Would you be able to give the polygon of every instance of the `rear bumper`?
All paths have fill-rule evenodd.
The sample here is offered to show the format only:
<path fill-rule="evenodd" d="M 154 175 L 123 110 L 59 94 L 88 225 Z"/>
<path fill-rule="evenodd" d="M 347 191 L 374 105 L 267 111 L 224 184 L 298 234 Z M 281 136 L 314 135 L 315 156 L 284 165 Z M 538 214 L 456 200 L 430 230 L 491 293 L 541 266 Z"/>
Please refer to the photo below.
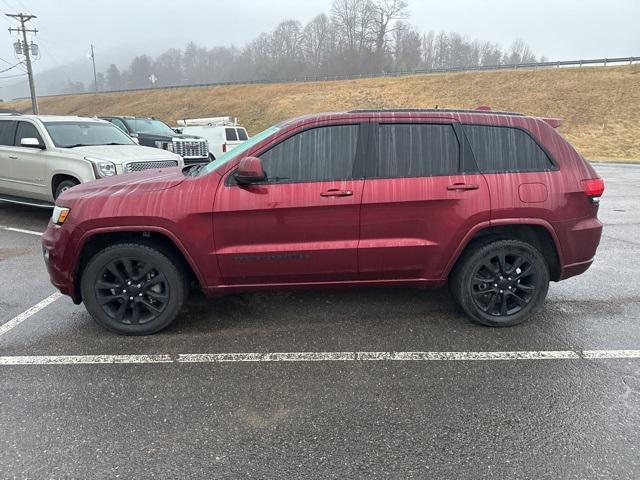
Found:
<path fill-rule="evenodd" d="M 571 277 L 579 275 L 585 272 L 593 263 L 593 258 L 591 260 L 563 266 L 561 270 L 561 274 L 559 280 L 564 280 Z"/>
<path fill-rule="evenodd" d="M 559 279 L 562 280 L 578 275 L 586 271 L 592 264 L 601 239 L 603 225 L 597 218 L 593 217 L 563 222 L 554 225 L 559 237 L 563 252 L 562 265 Z"/>

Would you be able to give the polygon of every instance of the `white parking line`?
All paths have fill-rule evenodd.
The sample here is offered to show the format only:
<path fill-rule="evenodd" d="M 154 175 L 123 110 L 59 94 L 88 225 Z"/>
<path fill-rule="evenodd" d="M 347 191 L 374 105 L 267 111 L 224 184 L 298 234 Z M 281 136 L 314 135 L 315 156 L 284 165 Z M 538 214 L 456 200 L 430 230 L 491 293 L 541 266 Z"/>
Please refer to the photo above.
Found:
<path fill-rule="evenodd" d="M 18 325 L 44 308 L 62 296 L 61 292 L 56 292 L 51 295 L 25 311 L 16 316 L 4 324 L 0 326 L 0 337 L 17 326 Z"/>
<path fill-rule="evenodd" d="M 174 359 L 169 355 L 61 355 L 57 356 L 18 356 L 0 357 L 0 365 L 51 365 L 62 364 L 66 365 L 75 364 L 122 364 L 120 363 L 135 364 L 172 363 Z"/>
<path fill-rule="evenodd" d="M 43 234 L 42 232 L 38 232 L 30 230 L 23 229 L 0 225 L 0 229 L 3 230 L 15 232 L 20 233 L 30 234 L 31 235 L 42 236 Z"/>
<path fill-rule="evenodd" d="M 587 350 L 581 351 L 567 350 L 565 351 L 511 351 L 495 352 L 487 351 L 465 352 L 288 352 L 262 353 L 233 353 L 160 355 L 71 355 L 37 356 L 8 356 L 0 357 L 0 366 L 17 365 L 68 365 L 91 364 L 147 364 L 170 363 L 214 363 L 275 362 L 374 361 L 499 361 L 530 360 L 635 359 L 640 358 L 640 350 Z"/>

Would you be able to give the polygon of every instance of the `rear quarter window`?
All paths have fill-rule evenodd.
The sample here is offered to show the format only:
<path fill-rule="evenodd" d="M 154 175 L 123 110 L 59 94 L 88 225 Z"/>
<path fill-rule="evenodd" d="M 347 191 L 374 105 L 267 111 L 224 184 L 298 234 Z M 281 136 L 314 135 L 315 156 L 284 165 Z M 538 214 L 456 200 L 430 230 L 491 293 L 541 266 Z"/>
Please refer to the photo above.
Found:
<path fill-rule="evenodd" d="M 521 129 L 510 127 L 479 125 L 464 125 L 464 129 L 480 171 L 484 173 L 545 171 L 556 168 L 547 154 L 529 134 Z"/>

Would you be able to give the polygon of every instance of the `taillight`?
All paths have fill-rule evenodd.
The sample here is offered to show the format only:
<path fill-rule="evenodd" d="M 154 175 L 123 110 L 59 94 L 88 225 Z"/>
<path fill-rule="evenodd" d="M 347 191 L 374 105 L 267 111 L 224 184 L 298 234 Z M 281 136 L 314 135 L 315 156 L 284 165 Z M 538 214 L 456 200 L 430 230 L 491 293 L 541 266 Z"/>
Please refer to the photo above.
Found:
<path fill-rule="evenodd" d="M 225 153 L 227 152 L 227 145 L 228 144 L 224 143 L 222 145 L 222 152 Z"/>
<path fill-rule="evenodd" d="M 605 188 L 603 179 L 599 178 L 594 178 L 592 179 L 582 180 L 583 191 L 594 203 L 598 202 L 603 193 Z"/>

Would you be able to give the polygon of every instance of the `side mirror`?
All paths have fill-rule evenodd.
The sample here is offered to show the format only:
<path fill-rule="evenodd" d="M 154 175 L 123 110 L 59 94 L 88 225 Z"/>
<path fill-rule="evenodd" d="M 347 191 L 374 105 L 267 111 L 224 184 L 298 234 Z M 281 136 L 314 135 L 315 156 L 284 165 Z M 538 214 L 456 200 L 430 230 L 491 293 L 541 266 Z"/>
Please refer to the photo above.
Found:
<path fill-rule="evenodd" d="M 235 179 L 239 185 L 248 185 L 254 183 L 260 182 L 266 179 L 266 176 L 264 172 L 260 158 L 256 157 L 245 157 L 240 160 L 238 168 L 234 174 Z"/>
<path fill-rule="evenodd" d="M 23 147 L 33 148 L 44 149 L 44 147 L 37 138 L 21 138 L 20 145 Z"/>

